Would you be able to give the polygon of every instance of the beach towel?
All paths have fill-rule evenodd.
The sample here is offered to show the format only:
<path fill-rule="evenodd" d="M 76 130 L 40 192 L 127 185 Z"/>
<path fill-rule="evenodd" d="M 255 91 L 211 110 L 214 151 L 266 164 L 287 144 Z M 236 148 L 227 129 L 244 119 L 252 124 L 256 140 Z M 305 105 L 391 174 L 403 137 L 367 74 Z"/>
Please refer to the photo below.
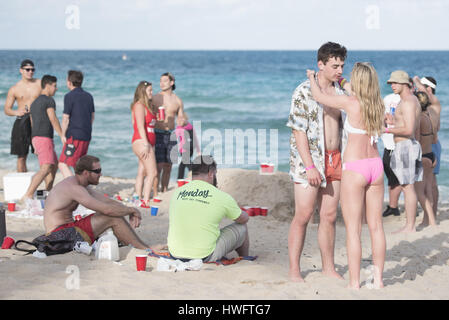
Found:
<path fill-rule="evenodd" d="M 204 262 L 207 263 L 212 263 L 218 265 L 231 265 L 236 263 L 242 260 L 246 260 L 253 261 L 257 259 L 257 256 L 246 256 L 242 257 L 238 257 L 230 259 L 228 259 L 225 257 L 217 261 Z M 152 257 L 160 258 L 173 259 L 170 255 L 170 253 L 168 252 L 157 252 L 153 250 L 149 249 L 148 251 L 148 255 Z"/>

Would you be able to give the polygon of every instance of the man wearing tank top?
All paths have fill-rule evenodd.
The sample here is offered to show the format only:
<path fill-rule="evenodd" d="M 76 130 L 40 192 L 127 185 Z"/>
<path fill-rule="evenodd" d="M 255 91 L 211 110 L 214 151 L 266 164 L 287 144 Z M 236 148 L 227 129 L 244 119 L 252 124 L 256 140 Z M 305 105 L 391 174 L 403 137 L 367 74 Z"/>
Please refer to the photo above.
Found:
<path fill-rule="evenodd" d="M 304 282 L 300 272 L 300 259 L 304 245 L 306 231 L 308 223 L 313 214 L 317 203 L 320 216 L 320 221 L 318 231 L 318 239 L 322 260 L 322 271 L 324 275 L 340 279 L 343 279 L 335 270 L 334 260 L 335 228 L 340 191 L 341 169 L 342 129 L 342 119 L 340 110 L 329 108 L 316 102 L 311 94 L 310 81 L 308 80 L 299 85 L 293 93 L 289 118 L 286 125 L 292 129 L 290 141 L 290 176 L 294 182 L 295 206 L 295 214 L 291 224 L 288 238 L 289 256 L 289 276 L 292 281 L 299 282 Z M 329 42 L 319 47 L 317 60 L 319 71 L 316 77 L 321 90 L 332 95 L 346 94 L 337 82 L 342 74 L 347 52 L 346 48 L 336 43 Z"/>
<path fill-rule="evenodd" d="M 419 142 L 415 140 L 419 133 L 419 123 L 421 108 L 417 99 L 410 91 L 411 83 L 410 85 L 409 76 L 405 71 L 398 70 L 391 73 L 390 79 L 386 82 L 391 85 L 391 87 L 394 93 L 399 94 L 401 100 L 396 109 L 394 117 L 390 114 L 386 115 L 386 123 L 395 127 L 387 127 L 385 132 L 394 134 L 395 148 L 391 156 L 390 166 L 398 180 L 404 194 L 405 202 L 406 224 L 403 228 L 399 229 L 394 233 L 412 232 L 416 231 L 415 225 L 417 208 L 417 197 L 414 185 L 415 181 L 421 181 L 423 176 L 423 171 L 421 159 L 422 154 Z"/>

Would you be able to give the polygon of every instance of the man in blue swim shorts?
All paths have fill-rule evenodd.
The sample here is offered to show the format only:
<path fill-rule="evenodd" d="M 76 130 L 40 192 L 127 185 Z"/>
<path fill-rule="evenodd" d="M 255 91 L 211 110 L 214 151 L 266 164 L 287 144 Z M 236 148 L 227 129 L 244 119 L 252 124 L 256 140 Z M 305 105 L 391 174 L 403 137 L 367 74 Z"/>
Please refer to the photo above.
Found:
<path fill-rule="evenodd" d="M 152 103 L 155 108 L 158 109 L 163 107 L 165 117 L 162 119 L 158 113 L 157 118 L 157 122 L 155 127 L 156 139 L 155 152 L 158 172 L 157 179 L 155 179 L 154 186 L 155 190 L 160 185 L 160 191 L 163 192 L 167 191 L 171 173 L 172 163 L 177 161 L 178 152 L 176 148 L 172 148 L 177 145 L 177 139 L 174 131 L 176 117 L 184 116 L 184 108 L 182 100 L 174 93 L 176 87 L 174 76 L 168 72 L 161 75 L 160 82 L 160 87 L 161 91 L 153 97 Z"/>

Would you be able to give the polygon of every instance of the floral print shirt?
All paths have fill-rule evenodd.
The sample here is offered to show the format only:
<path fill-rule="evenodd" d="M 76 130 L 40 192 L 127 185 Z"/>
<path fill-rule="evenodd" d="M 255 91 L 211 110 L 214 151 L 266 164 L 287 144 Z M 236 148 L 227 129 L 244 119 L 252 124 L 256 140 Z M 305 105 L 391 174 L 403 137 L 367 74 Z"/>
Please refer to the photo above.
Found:
<path fill-rule="evenodd" d="M 308 186 L 308 181 L 304 164 L 297 149 L 295 135 L 294 137 L 293 130 L 300 130 L 306 133 L 308 140 L 310 153 L 314 164 L 322 178 L 321 187 L 326 187 L 326 181 L 324 172 L 325 166 L 325 150 L 324 129 L 323 106 L 314 100 L 310 88 L 310 81 L 308 80 L 299 85 L 295 90 L 292 96 L 290 112 L 286 126 L 292 128 L 292 132 L 290 139 L 290 170 L 289 174 L 293 181 Z M 337 95 L 345 94 L 345 92 L 336 81 L 334 85 Z M 344 116 L 342 111 L 342 118 Z"/>

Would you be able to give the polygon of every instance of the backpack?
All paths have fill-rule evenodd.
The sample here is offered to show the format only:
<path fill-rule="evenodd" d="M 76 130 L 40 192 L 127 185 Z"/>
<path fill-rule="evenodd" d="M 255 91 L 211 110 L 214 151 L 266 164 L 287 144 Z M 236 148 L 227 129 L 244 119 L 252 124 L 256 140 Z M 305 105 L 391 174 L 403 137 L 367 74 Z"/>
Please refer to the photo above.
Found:
<path fill-rule="evenodd" d="M 18 240 L 15 244 L 15 249 L 20 251 L 27 252 L 27 255 L 33 253 L 37 250 L 41 253 L 44 253 L 48 256 L 58 254 L 62 254 L 68 252 L 73 251 L 76 243 L 86 241 L 76 227 L 68 227 L 51 233 L 42 235 L 37 237 L 31 242 L 24 240 Z M 18 247 L 19 243 L 24 243 L 35 247 L 36 249 L 27 249 Z"/>

